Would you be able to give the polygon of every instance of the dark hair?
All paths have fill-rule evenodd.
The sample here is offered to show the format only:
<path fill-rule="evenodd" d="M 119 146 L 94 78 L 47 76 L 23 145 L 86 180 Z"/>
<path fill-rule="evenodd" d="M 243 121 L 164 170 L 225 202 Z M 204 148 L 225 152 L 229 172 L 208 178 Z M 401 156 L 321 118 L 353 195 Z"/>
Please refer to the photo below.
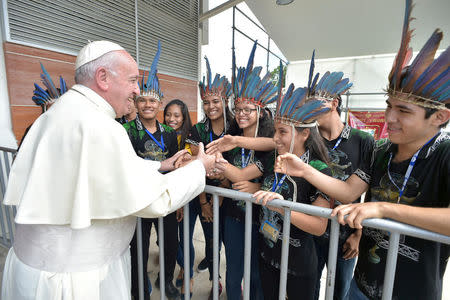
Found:
<path fill-rule="evenodd" d="M 180 149 L 184 149 L 185 147 L 185 140 L 192 126 L 192 122 L 191 121 L 190 116 L 187 105 L 181 100 L 179 99 L 173 99 L 165 106 L 163 114 L 164 118 L 164 124 L 169 125 L 166 123 L 165 116 L 168 108 L 173 105 L 178 105 L 180 108 L 183 118 L 183 123 L 180 128 L 181 132 Z"/>
<path fill-rule="evenodd" d="M 341 115 L 341 111 L 342 99 L 340 95 L 337 95 L 336 99 L 338 100 L 338 106 L 336 108 L 337 114 L 338 112 L 339 116 Z"/>
<path fill-rule="evenodd" d="M 312 157 L 316 157 L 325 163 L 329 164 L 329 160 L 328 151 L 318 130 L 316 126 L 312 127 L 307 127 L 310 129 L 310 133 L 306 141 L 305 142 L 305 149 L 309 149 L 312 153 Z M 306 127 L 296 127 L 297 132 L 302 132 L 305 128 Z"/>
<path fill-rule="evenodd" d="M 425 119 L 427 119 L 433 114 L 439 110 L 432 108 L 425 108 L 424 106 L 425 112 Z M 446 123 L 445 121 L 445 123 L 440 125 L 439 128 L 444 128 L 448 125 L 449 121 L 448 119 Z M 449 106 L 450 106 L 449 104 L 445 104 L 446 108 L 450 108 Z"/>
<path fill-rule="evenodd" d="M 267 137 L 272 138 L 274 135 L 275 130 L 274 128 L 274 124 L 273 120 L 270 115 L 266 110 L 267 109 L 261 109 L 262 116 L 259 117 L 259 121 L 257 137 Z M 239 128 L 239 127 L 234 117 L 233 119 L 230 128 L 230 132 L 227 134 L 236 135 L 242 135 L 243 131 L 243 130 Z"/>

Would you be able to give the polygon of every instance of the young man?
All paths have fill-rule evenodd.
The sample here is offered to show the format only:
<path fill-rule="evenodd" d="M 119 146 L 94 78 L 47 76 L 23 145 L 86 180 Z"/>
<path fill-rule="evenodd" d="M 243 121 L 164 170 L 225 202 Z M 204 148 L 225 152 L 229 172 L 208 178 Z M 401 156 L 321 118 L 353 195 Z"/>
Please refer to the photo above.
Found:
<path fill-rule="evenodd" d="M 407 66 L 411 55 L 408 45 L 411 34 L 409 27 L 411 1 L 406 1 L 406 14 L 401 46 L 389 78 L 386 120 L 388 127 L 389 140 L 384 141 L 376 149 L 373 156 L 370 186 L 366 196 L 366 203 L 343 205 L 336 208 L 331 215 L 337 215 L 341 225 L 346 223 L 355 228 L 361 228 L 361 222 L 367 218 L 388 218 L 450 236 L 450 136 L 440 130 L 447 125 L 450 118 L 449 75 L 449 66 L 450 48 L 446 49 L 438 58 L 433 59 L 443 34 L 440 30 L 436 30 L 411 65 Z M 442 292 L 442 280 L 450 252 L 450 246 L 401 235 L 393 294 L 393 299 L 440 299 Z M 364 228 L 359 250 L 360 253 L 349 295 L 351 299 L 381 299 L 384 280 L 389 233 L 371 228 Z M 278 159 L 278 170 L 293 174 L 301 173 L 310 178 L 319 176 L 311 176 L 311 172 L 305 170 L 295 157 L 284 157 Z M 346 183 L 319 179 L 325 185 L 332 185 L 342 193 L 352 193 Z"/>
<path fill-rule="evenodd" d="M 178 146 L 176 132 L 169 126 L 159 123 L 156 118 L 161 106 L 163 94 L 161 91 L 157 75 L 157 64 L 161 49 L 158 41 L 158 51 L 155 56 L 146 84 L 144 75 L 141 87 L 141 95 L 135 98 L 135 104 L 138 114 L 135 119 L 123 125 L 127 132 L 136 154 L 143 159 L 155 161 L 162 161 L 173 156 L 178 150 Z M 178 244 L 178 225 L 175 211 L 163 218 L 164 226 L 164 248 L 165 282 L 165 293 L 169 299 L 175 299 L 179 297 L 179 292 L 173 283 L 173 276 L 175 267 Z M 150 286 L 149 280 L 147 280 L 147 268 L 149 244 L 149 240 L 152 224 L 158 229 L 158 219 L 154 218 L 149 219 L 143 218 L 142 224 L 144 275 L 144 298 L 149 299 L 150 293 L 147 292 Z M 132 293 L 137 299 L 138 293 L 137 250 L 137 242 L 135 234 L 131 243 L 132 273 Z M 156 284 L 159 288 L 159 275 Z M 146 189 L 145 185 L 141 188 Z"/>
<path fill-rule="evenodd" d="M 17 205 L 15 242 L 8 254 L 3 275 L 1 300 L 39 300 L 68 298 L 76 300 L 130 299 L 130 269 L 129 244 L 135 228 L 136 216 L 151 217 L 163 216 L 179 208 L 201 192 L 204 187 L 205 168 L 210 172 L 216 166 L 214 157 L 205 156 L 201 146 L 197 161 L 163 176 L 158 170 L 173 170 L 176 157 L 162 162 L 146 161 L 136 156 L 124 129 L 114 118 L 120 117 L 127 111 L 128 99 L 140 94 L 137 79 L 139 74 L 136 61 L 120 46 L 107 40 L 88 43 L 80 52 L 76 61 L 75 85 L 55 102 L 49 110 L 35 121 L 22 145 L 10 172 L 8 186 L 4 200 L 6 205 Z M 189 184 L 182 184 L 187 175 L 190 179 Z"/>
<path fill-rule="evenodd" d="M 374 145 L 374 138 L 369 134 L 351 127 L 340 120 L 340 113 L 341 95 L 347 91 L 352 85 L 347 78 L 343 79 L 343 72 L 326 72 L 317 85 L 310 86 L 309 90 L 313 93 L 312 97 L 325 101 L 325 105 L 330 110 L 319 117 L 318 121 L 320 133 L 324 140 L 330 159 L 329 167 L 332 173 L 332 177 L 349 183 L 352 189 L 366 190 L 370 180 L 370 163 Z M 334 294 L 334 299 L 347 299 L 359 245 L 362 230 L 356 230 L 346 225 L 340 227 Z M 328 226 L 325 235 L 314 237 L 318 262 L 318 274 L 315 299 L 319 299 L 320 285 L 320 280 L 324 266 L 328 263 L 328 256 L 330 232 L 330 226 Z M 342 203 L 359 203 L 361 199 L 359 194 L 356 199 L 348 197 L 335 199 L 334 207 Z M 311 79 L 314 71 L 314 51 L 309 75 Z M 327 85 L 319 84 L 335 77 L 335 84 Z"/>

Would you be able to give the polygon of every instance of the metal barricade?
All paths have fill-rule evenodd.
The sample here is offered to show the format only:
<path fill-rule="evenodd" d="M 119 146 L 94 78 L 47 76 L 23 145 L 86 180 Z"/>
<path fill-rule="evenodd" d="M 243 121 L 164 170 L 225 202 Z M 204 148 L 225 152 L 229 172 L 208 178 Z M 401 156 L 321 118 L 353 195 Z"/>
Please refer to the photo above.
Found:
<path fill-rule="evenodd" d="M 383 290 L 382 300 L 391 299 L 393 289 L 399 243 L 400 234 L 411 236 L 427 240 L 450 244 L 450 236 L 446 236 L 401 223 L 384 219 L 367 219 L 362 222 L 363 226 L 389 231 L 390 233 L 389 245 Z M 330 216 L 332 210 L 328 208 L 323 208 L 311 205 L 282 200 L 272 200 L 271 206 L 283 208 L 285 210 L 284 225 L 290 224 L 290 215 L 291 211 L 296 211 L 331 219 L 330 239 L 325 299 L 329 300 L 333 298 L 337 253 L 339 230 L 339 224 L 336 219 Z M 205 192 L 213 195 L 214 199 L 214 204 L 218 203 L 218 196 L 230 198 L 234 200 L 245 200 L 247 204 L 245 223 L 246 232 L 251 226 L 251 206 L 254 201 L 251 194 L 239 192 L 233 190 L 210 186 L 206 186 Z M 280 274 L 279 299 L 284 300 L 286 296 L 287 268 L 289 244 L 289 230 L 290 226 L 283 226 L 286 232 L 283 232 L 282 251 Z M 218 262 L 216 259 L 218 256 L 218 225 L 218 205 L 214 205 L 214 264 L 214 290 L 217 289 L 218 276 Z M 244 264 L 245 268 L 244 291 L 244 299 L 249 300 L 250 243 L 246 243 L 245 247 Z M 216 290 L 213 299 L 218 300 L 218 294 Z"/>
<path fill-rule="evenodd" d="M 7 206 L 3 204 L 3 198 L 6 190 L 6 186 L 8 181 L 10 168 L 12 164 L 16 151 L 15 149 L 0 147 L 0 210 L 1 235 L 0 244 L 1 245 L 7 248 L 11 248 L 14 241 L 14 231 L 15 233 L 14 219 L 16 212 L 15 206 Z"/>

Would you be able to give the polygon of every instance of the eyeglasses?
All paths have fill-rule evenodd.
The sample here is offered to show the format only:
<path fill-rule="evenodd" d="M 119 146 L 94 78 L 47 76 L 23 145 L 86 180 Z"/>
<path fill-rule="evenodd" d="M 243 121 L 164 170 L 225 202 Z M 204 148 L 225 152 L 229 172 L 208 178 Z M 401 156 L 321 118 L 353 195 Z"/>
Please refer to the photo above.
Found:
<path fill-rule="evenodd" d="M 248 115 L 252 113 L 252 112 L 258 110 L 256 109 L 252 109 L 248 108 L 238 109 L 234 108 L 233 110 L 235 114 L 235 115 L 239 115 L 241 112 L 245 114 L 246 115 Z"/>

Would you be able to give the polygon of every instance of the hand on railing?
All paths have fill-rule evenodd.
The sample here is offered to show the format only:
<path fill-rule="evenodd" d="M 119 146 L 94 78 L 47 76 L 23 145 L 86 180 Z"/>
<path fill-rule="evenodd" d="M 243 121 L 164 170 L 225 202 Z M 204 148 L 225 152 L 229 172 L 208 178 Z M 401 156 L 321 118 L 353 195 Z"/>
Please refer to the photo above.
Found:
<path fill-rule="evenodd" d="M 248 181 L 240 181 L 232 184 L 232 188 L 240 192 L 254 193 L 260 190 L 261 185 L 262 184 Z"/>
<path fill-rule="evenodd" d="M 271 210 L 279 212 L 280 214 L 284 214 L 284 210 L 283 209 L 279 207 L 275 207 L 268 205 L 268 203 L 275 199 L 284 200 L 283 196 L 277 193 L 273 192 L 260 190 L 253 194 L 253 196 L 256 200 L 256 203 L 260 203 L 262 205 L 266 206 Z"/>
<path fill-rule="evenodd" d="M 353 228 L 362 229 L 362 220 L 370 218 L 383 218 L 384 216 L 382 209 L 385 202 L 368 202 L 364 203 L 350 204 L 345 205 L 341 205 L 333 209 L 331 216 L 336 216 L 339 223 L 343 225 L 347 224 Z"/>

